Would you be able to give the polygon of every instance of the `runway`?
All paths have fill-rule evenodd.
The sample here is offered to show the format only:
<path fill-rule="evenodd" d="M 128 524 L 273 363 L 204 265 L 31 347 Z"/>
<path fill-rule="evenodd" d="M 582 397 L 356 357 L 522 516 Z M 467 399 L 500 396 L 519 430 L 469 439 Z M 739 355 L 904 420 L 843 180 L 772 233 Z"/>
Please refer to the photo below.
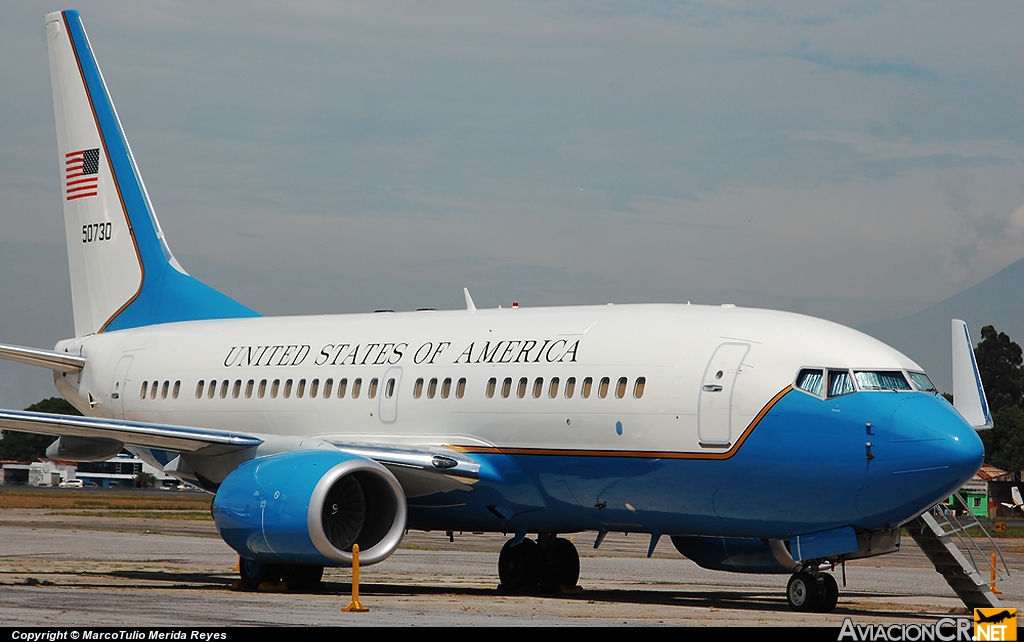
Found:
<path fill-rule="evenodd" d="M 840 626 L 848 616 L 856 623 L 933 623 L 937 618 L 968 612 L 908 537 L 899 553 L 849 564 L 838 607 L 832 614 L 792 613 L 783 596 L 787 575 L 743 575 L 703 570 L 676 553 L 667 538 L 660 543 L 654 557 L 646 560 L 647 537 L 610 534 L 597 552 L 591 548 L 593 533 L 575 537 L 582 557 L 579 591 L 521 596 L 504 595 L 497 590 L 497 554 L 506 538 L 496 535 L 457 535 L 453 543 L 442 533 L 410 533 L 393 556 L 381 564 L 362 569 L 361 600 L 371 612 L 353 615 L 339 611 L 350 600 L 350 569 L 327 569 L 324 592 L 313 594 L 232 592 L 236 555 L 217 536 L 211 522 L 50 514 L 41 510 L 0 510 L 0 620 L 11 626 L 105 626 L 406 625 L 455 625 L 656 626 L 660 625 L 745 626 Z M 1024 580 L 1019 572 L 1000 585 L 1005 606 L 1020 607 L 1024 601 Z M 1024 541 L 1009 541 L 1003 545 L 1014 571 L 1024 567 Z"/>

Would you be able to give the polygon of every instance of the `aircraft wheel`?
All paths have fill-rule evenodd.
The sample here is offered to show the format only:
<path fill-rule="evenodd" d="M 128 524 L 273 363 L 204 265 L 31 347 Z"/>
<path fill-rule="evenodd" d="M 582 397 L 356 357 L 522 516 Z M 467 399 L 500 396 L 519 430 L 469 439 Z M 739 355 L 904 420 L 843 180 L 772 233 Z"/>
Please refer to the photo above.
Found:
<path fill-rule="evenodd" d="M 786 594 L 787 601 L 792 609 L 799 612 L 813 612 L 820 601 L 820 594 L 817 579 L 809 573 L 802 572 L 793 575 L 788 582 Z"/>
<path fill-rule="evenodd" d="M 818 577 L 819 601 L 814 610 L 821 613 L 829 613 L 833 611 L 837 604 L 839 593 L 839 588 L 836 580 L 831 574 L 825 573 L 820 573 Z"/>
<path fill-rule="evenodd" d="M 320 589 L 324 571 L 324 567 L 320 566 L 288 565 L 283 568 L 282 578 L 287 586 L 289 591 L 315 591 Z"/>
<path fill-rule="evenodd" d="M 564 538 L 557 538 L 555 541 L 554 576 L 556 587 L 564 587 L 571 588 L 577 585 L 580 572 L 580 561 L 578 551 L 572 542 Z"/>
<path fill-rule="evenodd" d="M 278 582 L 281 578 L 283 568 L 279 565 L 262 563 L 258 561 L 241 558 L 239 566 L 241 579 L 244 585 L 248 589 L 257 589 L 262 582 Z"/>
<path fill-rule="evenodd" d="M 511 545 L 511 540 L 505 543 L 499 556 L 498 566 L 500 585 L 501 589 L 512 592 L 517 592 L 534 588 L 538 583 L 538 571 L 540 559 L 540 554 L 536 542 L 527 538 L 515 546 Z"/>

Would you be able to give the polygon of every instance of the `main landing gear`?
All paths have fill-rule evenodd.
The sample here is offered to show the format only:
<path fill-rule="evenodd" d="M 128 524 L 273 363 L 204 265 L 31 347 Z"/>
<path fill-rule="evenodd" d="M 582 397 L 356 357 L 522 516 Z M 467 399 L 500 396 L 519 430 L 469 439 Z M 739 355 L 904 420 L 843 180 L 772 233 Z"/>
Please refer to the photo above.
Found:
<path fill-rule="evenodd" d="M 512 546 L 513 539 L 505 543 L 499 556 L 498 566 L 501 589 L 508 592 L 522 592 L 534 590 L 551 590 L 576 587 L 579 577 L 580 565 L 578 551 L 573 543 L 552 533 L 539 534 L 536 541 L 525 538 L 517 545 Z"/>
<path fill-rule="evenodd" d="M 837 604 L 839 592 L 838 584 L 832 575 L 825 573 L 802 571 L 793 575 L 788 582 L 786 594 L 787 601 L 792 609 L 799 612 L 812 612 L 827 613 L 832 611 Z"/>
<path fill-rule="evenodd" d="M 258 590 L 260 584 L 267 582 L 271 583 L 284 582 L 289 591 L 304 592 L 320 590 L 324 570 L 322 566 L 287 565 L 271 564 L 240 558 L 239 570 L 242 583 L 245 588 L 251 590 Z"/>

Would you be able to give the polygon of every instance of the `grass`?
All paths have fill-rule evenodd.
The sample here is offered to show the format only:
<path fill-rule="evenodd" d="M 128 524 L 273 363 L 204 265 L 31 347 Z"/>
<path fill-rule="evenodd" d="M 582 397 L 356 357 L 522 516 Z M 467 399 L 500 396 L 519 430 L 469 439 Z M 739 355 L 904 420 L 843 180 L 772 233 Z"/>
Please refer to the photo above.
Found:
<path fill-rule="evenodd" d="M 21 490 L 0 490 L 0 510 L 13 509 L 86 510 L 92 509 L 103 511 L 123 511 L 127 514 L 138 512 L 157 511 L 180 511 L 201 512 L 208 515 L 212 499 L 209 495 L 193 493 L 169 493 L 165 496 L 153 493 L 125 494 L 107 494 L 73 490 L 51 491 Z"/>

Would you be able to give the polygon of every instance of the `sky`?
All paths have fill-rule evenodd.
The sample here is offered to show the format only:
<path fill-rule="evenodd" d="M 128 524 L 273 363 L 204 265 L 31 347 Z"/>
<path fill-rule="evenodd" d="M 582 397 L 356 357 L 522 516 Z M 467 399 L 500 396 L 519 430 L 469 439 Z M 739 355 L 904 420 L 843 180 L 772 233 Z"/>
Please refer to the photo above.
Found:
<path fill-rule="evenodd" d="M 647 302 L 733 303 L 798 311 L 851 325 L 903 317 L 976 284 L 1024 255 L 1024 3 L 720 2 L 189 2 L 169 0 L 142 2 L 79 1 L 87 32 L 170 246 L 181 264 L 196 277 L 263 314 L 310 314 L 463 307 L 462 287 L 469 287 L 478 307 Z M 46 348 L 73 334 L 51 93 L 43 15 L 60 7 L 28 0 L 0 4 L 0 342 Z M 0 407 L 19 408 L 55 393 L 49 374 L 23 365 L 1 364 Z"/>

